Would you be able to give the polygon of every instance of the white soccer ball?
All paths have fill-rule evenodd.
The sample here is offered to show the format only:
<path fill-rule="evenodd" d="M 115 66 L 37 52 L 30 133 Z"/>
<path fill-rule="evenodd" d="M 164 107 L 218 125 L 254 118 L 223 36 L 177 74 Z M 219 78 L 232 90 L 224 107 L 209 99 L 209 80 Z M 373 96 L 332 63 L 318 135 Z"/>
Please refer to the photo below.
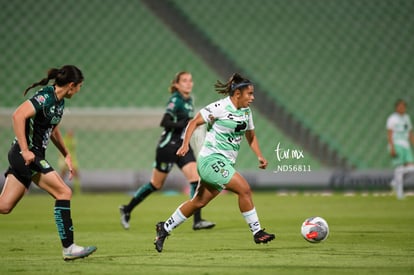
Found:
<path fill-rule="evenodd" d="M 306 219 L 303 223 L 301 227 L 301 233 L 304 239 L 309 242 L 314 243 L 322 242 L 323 241 L 327 239 L 329 234 L 329 228 L 328 224 L 325 219 L 324 219 L 320 217 L 311 217 Z"/>

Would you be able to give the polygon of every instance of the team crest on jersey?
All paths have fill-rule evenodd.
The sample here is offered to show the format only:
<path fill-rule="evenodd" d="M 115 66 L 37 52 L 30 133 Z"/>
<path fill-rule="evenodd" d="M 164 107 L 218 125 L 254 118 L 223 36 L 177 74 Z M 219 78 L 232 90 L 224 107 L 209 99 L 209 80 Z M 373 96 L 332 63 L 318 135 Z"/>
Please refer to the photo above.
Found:
<path fill-rule="evenodd" d="M 209 114 L 208 118 L 211 125 L 215 122 L 215 117 L 211 114 Z"/>

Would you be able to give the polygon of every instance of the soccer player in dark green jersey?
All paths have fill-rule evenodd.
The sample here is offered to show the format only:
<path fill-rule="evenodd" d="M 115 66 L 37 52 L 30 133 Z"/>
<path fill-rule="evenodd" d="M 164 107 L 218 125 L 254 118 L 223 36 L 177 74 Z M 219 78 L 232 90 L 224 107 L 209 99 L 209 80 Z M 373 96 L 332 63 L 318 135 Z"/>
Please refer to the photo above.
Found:
<path fill-rule="evenodd" d="M 129 204 L 120 206 L 121 224 L 127 230 L 130 226 L 129 222 L 132 210 L 148 196 L 153 192 L 162 188 L 165 181 L 174 164 L 180 168 L 184 175 L 190 183 L 191 189 L 190 194 L 191 198 L 195 193 L 199 180 L 199 176 L 197 172 L 196 161 L 192 147 L 184 156 L 177 156 L 176 152 L 182 143 L 184 130 L 188 122 L 193 116 L 194 108 L 191 95 L 193 84 L 192 75 L 188 72 L 183 71 L 178 73 L 173 80 L 169 90 L 172 94 L 167 104 L 166 111 L 160 124 L 164 129 L 156 149 L 156 155 L 151 180 L 147 183 L 143 185 L 136 191 Z M 201 210 L 197 210 L 194 214 L 193 230 L 213 228 L 215 224 L 209 221 L 201 219 Z"/>
<path fill-rule="evenodd" d="M 28 100 L 24 102 L 15 110 L 12 119 L 15 138 L 8 154 L 9 166 L 5 174 L 6 179 L 0 198 L 0 214 L 9 214 L 27 191 L 32 181 L 55 198 L 54 217 L 58 232 L 63 248 L 63 260 L 73 260 L 86 257 L 98 249 L 94 246 L 81 247 L 75 244 L 70 205 L 72 191 L 45 158 L 45 152 L 50 139 L 65 158 L 66 162 L 71 173 L 68 178 L 72 179 L 72 163 L 70 154 L 65 145 L 58 126 L 63 114 L 65 99 L 69 99 L 79 91 L 83 82 L 83 74 L 76 66 L 66 65 L 61 68 L 53 68 L 48 71 L 47 77 L 31 85 L 24 92 L 24 96 L 31 89 L 40 85 L 47 85 L 51 79 L 55 84 L 44 87 Z"/>

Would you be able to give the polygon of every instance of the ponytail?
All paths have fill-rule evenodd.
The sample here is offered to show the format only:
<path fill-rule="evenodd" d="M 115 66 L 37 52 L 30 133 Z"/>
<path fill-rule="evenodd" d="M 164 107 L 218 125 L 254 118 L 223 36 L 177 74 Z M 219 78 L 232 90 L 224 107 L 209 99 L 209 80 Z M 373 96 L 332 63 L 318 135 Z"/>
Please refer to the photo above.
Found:
<path fill-rule="evenodd" d="M 215 90 L 220 94 L 227 94 L 231 96 L 234 94 L 235 90 L 239 89 L 239 90 L 252 84 L 249 80 L 243 77 L 239 74 L 238 73 L 234 73 L 226 83 L 222 83 L 218 79 L 215 85 Z"/>
<path fill-rule="evenodd" d="M 51 79 L 55 80 L 54 84 L 58 86 L 63 86 L 69 83 L 73 82 L 77 84 L 81 83 L 84 79 L 83 75 L 80 69 L 73 65 L 66 65 L 59 69 L 55 68 L 48 69 L 47 76 L 39 81 L 34 83 L 24 90 L 23 96 L 25 96 L 29 90 L 37 86 L 44 86 L 48 84 Z"/>

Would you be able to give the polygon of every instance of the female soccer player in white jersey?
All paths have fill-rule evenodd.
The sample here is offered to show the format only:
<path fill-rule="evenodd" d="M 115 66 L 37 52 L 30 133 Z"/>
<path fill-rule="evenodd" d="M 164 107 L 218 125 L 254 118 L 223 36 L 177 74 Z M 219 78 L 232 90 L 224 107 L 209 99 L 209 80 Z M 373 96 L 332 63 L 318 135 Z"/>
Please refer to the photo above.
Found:
<path fill-rule="evenodd" d="M 31 89 L 40 85 L 45 85 L 35 95 L 21 104 L 15 111 L 13 115 L 13 128 L 15 137 L 8 155 L 9 167 L 5 173 L 6 180 L 0 198 L 0 214 L 9 214 L 29 188 L 32 181 L 55 198 L 54 217 L 58 232 L 63 248 L 63 259 L 68 261 L 86 257 L 98 249 L 94 246 L 81 247 L 75 244 L 70 204 L 72 195 L 72 191 L 45 158 L 45 153 L 50 139 L 65 158 L 70 173 L 69 178 L 73 176 L 73 167 L 70 153 L 65 145 L 58 126 L 62 118 L 65 104 L 65 99 L 69 99 L 79 92 L 84 79 L 82 72 L 74 65 L 66 65 L 61 68 L 53 68 L 49 70 L 47 76 L 38 82 L 34 83 L 24 91 L 24 96 Z M 54 80 L 53 85 L 47 85 L 50 80 Z"/>
<path fill-rule="evenodd" d="M 406 112 L 406 103 L 403 99 L 398 99 L 395 104 L 395 111 L 388 117 L 386 125 L 387 129 L 387 135 L 389 152 L 392 158 L 392 163 L 395 169 L 394 173 L 393 186 L 396 192 L 397 198 L 401 199 L 404 197 L 403 186 L 403 178 L 406 173 L 414 172 L 414 161 L 413 154 L 411 150 L 410 141 L 414 145 L 414 136 L 412 128 L 412 124 L 409 116 Z"/>
<path fill-rule="evenodd" d="M 217 82 L 215 86 L 217 92 L 228 96 L 205 107 L 190 121 L 186 129 L 182 146 L 177 150 L 177 155 L 182 156 L 188 152 L 190 139 L 195 129 L 200 125 L 207 123 L 208 129 L 205 140 L 197 161 L 197 167 L 200 178 L 200 184 L 194 197 L 180 205 L 172 215 L 164 222 L 157 223 L 156 228 L 155 248 L 158 252 L 162 251 L 165 239 L 173 229 L 184 222 L 197 210 L 205 206 L 224 189 L 234 192 L 238 195 L 239 208 L 252 233 L 255 243 L 266 243 L 274 239 L 276 235 L 266 233 L 261 227 L 252 198 L 252 193 L 248 183 L 234 168 L 242 139 L 245 136 L 252 150 L 257 155 L 260 169 L 265 169 L 268 163 L 262 155 L 255 133 L 251 110 L 248 106 L 254 101 L 254 87 L 252 83 L 238 74 L 234 74 L 227 83 Z"/>

